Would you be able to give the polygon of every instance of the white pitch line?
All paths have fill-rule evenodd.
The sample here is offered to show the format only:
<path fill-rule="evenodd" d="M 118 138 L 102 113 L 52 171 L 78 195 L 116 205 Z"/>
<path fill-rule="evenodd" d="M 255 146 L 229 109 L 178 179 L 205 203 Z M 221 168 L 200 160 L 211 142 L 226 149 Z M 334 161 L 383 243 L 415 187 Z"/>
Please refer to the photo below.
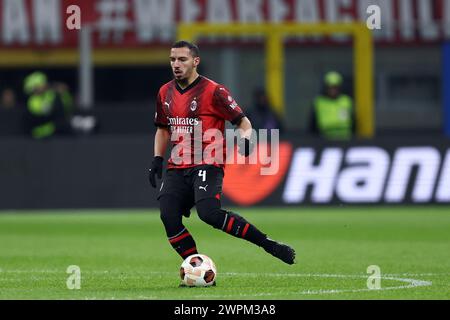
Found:
<path fill-rule="evenodd" d="M 391 276 L 395 277 L 400 276 L 441 276 L 450 275 L 450 273 L 402 273 L 400 274 L 383 274 L 386 276 Z"/>
<path fill-rule="evenodd" d="M 264 276 L 287 277 L 310 277 L 351 278 L 361 277 L 362 278 L 367 278 L 368 276 L 364 274 L 355 275 L 347 274 L 325 274 L 307 273 L 303 274 L 297 273 L 256 273 L 234 272 L 228 272 L 224 273 L 218 273 L 222 276 L 250 276 L 257 277 Z M 166 274 L 174 274 L 177 272 L 163 271 L 134 271 L 125 273 L 123 270 L 86 270 L 81 272 L 87 274 L 115 274 L 119 273 L 123 275 L 133 273 L 134 275 L 157 274 L 165 275 Z M 32 269 L 28 270 L 20 269 L 0 269 L 0 274 L 5 273 L 57 273 L 66 274 L 66 269 Z M 415 276 L 439 276 L 450 275 L 450 273 L 399 273 L 395 274 L 383 274 L 384 277 L 392 277 Z"/>
<path fill-rule="evenodd" d="M 433 282 L 428 281 L 413 279 L 389 277 L 381 275 L 380 278 L 386 280 L 399 281 L 408 283 L 408 285 L 388 287 L 383 287 L 379 289 L 370 289 L 366 288 L 360 289 L 344 289 L 322 290 L 307 290 L 295 292 L 264 293 L 250 294 L 217 295 L 198 295 L 192 297 L 196 298 L 215 298 L 240 297 L 270 296 L 279 295 L 308 295 L 331 294 L 351 293 L 368 292 L 375 292 L 389 290 L 393 290 L 406 289 L 425 286 L 431 286 Z M 230 275 L 239 275 L 276 276 L 288 275 L 294 277 L 312 277 L 335 278 L 367 278 L 367 275 L 352 275 L 330 274 L 255 274 L 247 273 L 249 274 L 227 273 Z"/>
<path fill-rule="evenodd" d="M 426 273 L 418 274 L 404 273 L 402 274 L 388 274 L 379 276 L 381 279 L 395 281 L 404 282 L 408 285 L 385 287 L 378 289 L 370 289 L 366 288 L 358 289 L 343 289 L 321 290 L 306 290 L 295 292 L 266 293 L 248 294 L 218 295 L 201 295 L 191 296 L 194 298 L 216 298 L 256 296 L 292 295 L 308 295 L 331 294 L 370 292 L 405 289 L 428 286 L 432 285 L 431 281 L 420 280 L 408 278 L 401 278 L 404 276 L 436 276 L 449 275 L 449 273 Z M 367 275 L 359 274 L 354 275 L 342 274 L 320 274 L 282 273 L 247 273 L 227 272 L 220 275 L 227 276 L 278 277 L 308 277 L 331 278 L 367 278 Z M 137 278 L 136 273 L 141 274 L 174 274 L 173 272 L 143 271 L 137 272 L 131 276 L 119 270 L 107 271 L 109 270 L 88 270 L 83 274 L 98 274 L 111 275 L 119 273 L 121 278 Z M 13 270 L 4 270 L 0 269 L 0 273 L 66 273 L 61 270 L 51 269 Z M 8 281 L 12 279 L 2 279 Z"/>

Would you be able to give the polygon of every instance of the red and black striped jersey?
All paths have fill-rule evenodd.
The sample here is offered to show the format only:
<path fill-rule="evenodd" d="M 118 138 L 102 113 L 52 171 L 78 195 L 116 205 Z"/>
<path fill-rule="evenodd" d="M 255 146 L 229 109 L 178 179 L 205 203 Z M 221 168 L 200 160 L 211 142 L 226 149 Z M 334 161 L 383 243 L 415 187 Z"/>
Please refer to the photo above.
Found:
<path fill-rule="evenodd" d="M 168 164 L 168 168 L 187 168 L 205 164 L 212 164 L 223 168 L 226 160 L 225 132 L 225 121 L 229 121 L 233 124 L 238 124 L 245 115 L 240 107 L 232 97 L 227 88 L 203 76 L 199 76 L 191 85 L 182 90 L 174 80 L 163 85 L 160 89 L 156 100 L 155 125 L 159 127 L 168 127 L 171 133 L 172 151 Z"/>

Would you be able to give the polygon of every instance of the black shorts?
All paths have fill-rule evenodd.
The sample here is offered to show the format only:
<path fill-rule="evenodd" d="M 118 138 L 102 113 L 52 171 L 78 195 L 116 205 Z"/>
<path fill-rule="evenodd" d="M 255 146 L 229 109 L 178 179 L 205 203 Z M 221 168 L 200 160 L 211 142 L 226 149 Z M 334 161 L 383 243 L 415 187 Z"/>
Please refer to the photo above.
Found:
<path fill-rule="evenodd" d="M 224 173 L 223 169 L 212 165 L 202 165 L 191 168 L 183 169 L 168 169 L 162 181 L 158 196 L 158 200 L 162 195 L 171 195 L 177 197 L 182 203 L 182 207 L 185 208 L 182 214 L 189 217 L 190 210 L 195 204 L 201 200 L 209 198 L 216 198 L 220 200 L 222 193 L 222 189 Z"/>

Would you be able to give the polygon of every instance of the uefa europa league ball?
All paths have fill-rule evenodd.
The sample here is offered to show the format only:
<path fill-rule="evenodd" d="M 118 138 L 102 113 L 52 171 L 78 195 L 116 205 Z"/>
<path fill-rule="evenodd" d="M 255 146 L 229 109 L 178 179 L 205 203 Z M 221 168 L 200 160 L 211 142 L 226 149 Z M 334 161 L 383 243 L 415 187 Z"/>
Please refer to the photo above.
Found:
<path fill-rule="evenodd" d="M 201 254 L 194 254 L 186 258 L 183 262 L 180 269 L 180 276 L 183 284 L 189 286 L 204 287 L 213 285 L 215 281 L 217 273 L 215 264 L 208 256 Z"/>

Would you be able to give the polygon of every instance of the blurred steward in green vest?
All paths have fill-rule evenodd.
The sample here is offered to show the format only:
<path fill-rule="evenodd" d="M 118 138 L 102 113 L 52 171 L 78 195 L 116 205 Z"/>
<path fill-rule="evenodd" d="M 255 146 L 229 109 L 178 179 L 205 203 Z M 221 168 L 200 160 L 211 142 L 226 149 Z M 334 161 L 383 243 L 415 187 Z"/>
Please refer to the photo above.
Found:
<path fill-rule="evenodd" d="M 26 77 L 24 81 L 24 91 L 28 97 L 26 109 L 25 124 L 27 133 L 36 139 L 41 139 L 50 137 L 56 134 L 67 134 L 71 133 L 70 116 L 73 110 L 73 103 L 72 98 L 67 88 L 60 84 L 54 86 L 50 86 L 47 81 L 47 76 L 41 72 L 34 72 Z"/>
<path fill-rule="evenodd" d="M 341 93 L 343 79 L 341 75 L 335 71 L 331 71 L 326 74 L 324 78 L 324 93 L 315 98 L 313 105 L 310 127 L 312 132 L 328 139 L 340 140 L 351 139 L 355 126 L 353 104 L 352 99 L 348 96 Z"/>

